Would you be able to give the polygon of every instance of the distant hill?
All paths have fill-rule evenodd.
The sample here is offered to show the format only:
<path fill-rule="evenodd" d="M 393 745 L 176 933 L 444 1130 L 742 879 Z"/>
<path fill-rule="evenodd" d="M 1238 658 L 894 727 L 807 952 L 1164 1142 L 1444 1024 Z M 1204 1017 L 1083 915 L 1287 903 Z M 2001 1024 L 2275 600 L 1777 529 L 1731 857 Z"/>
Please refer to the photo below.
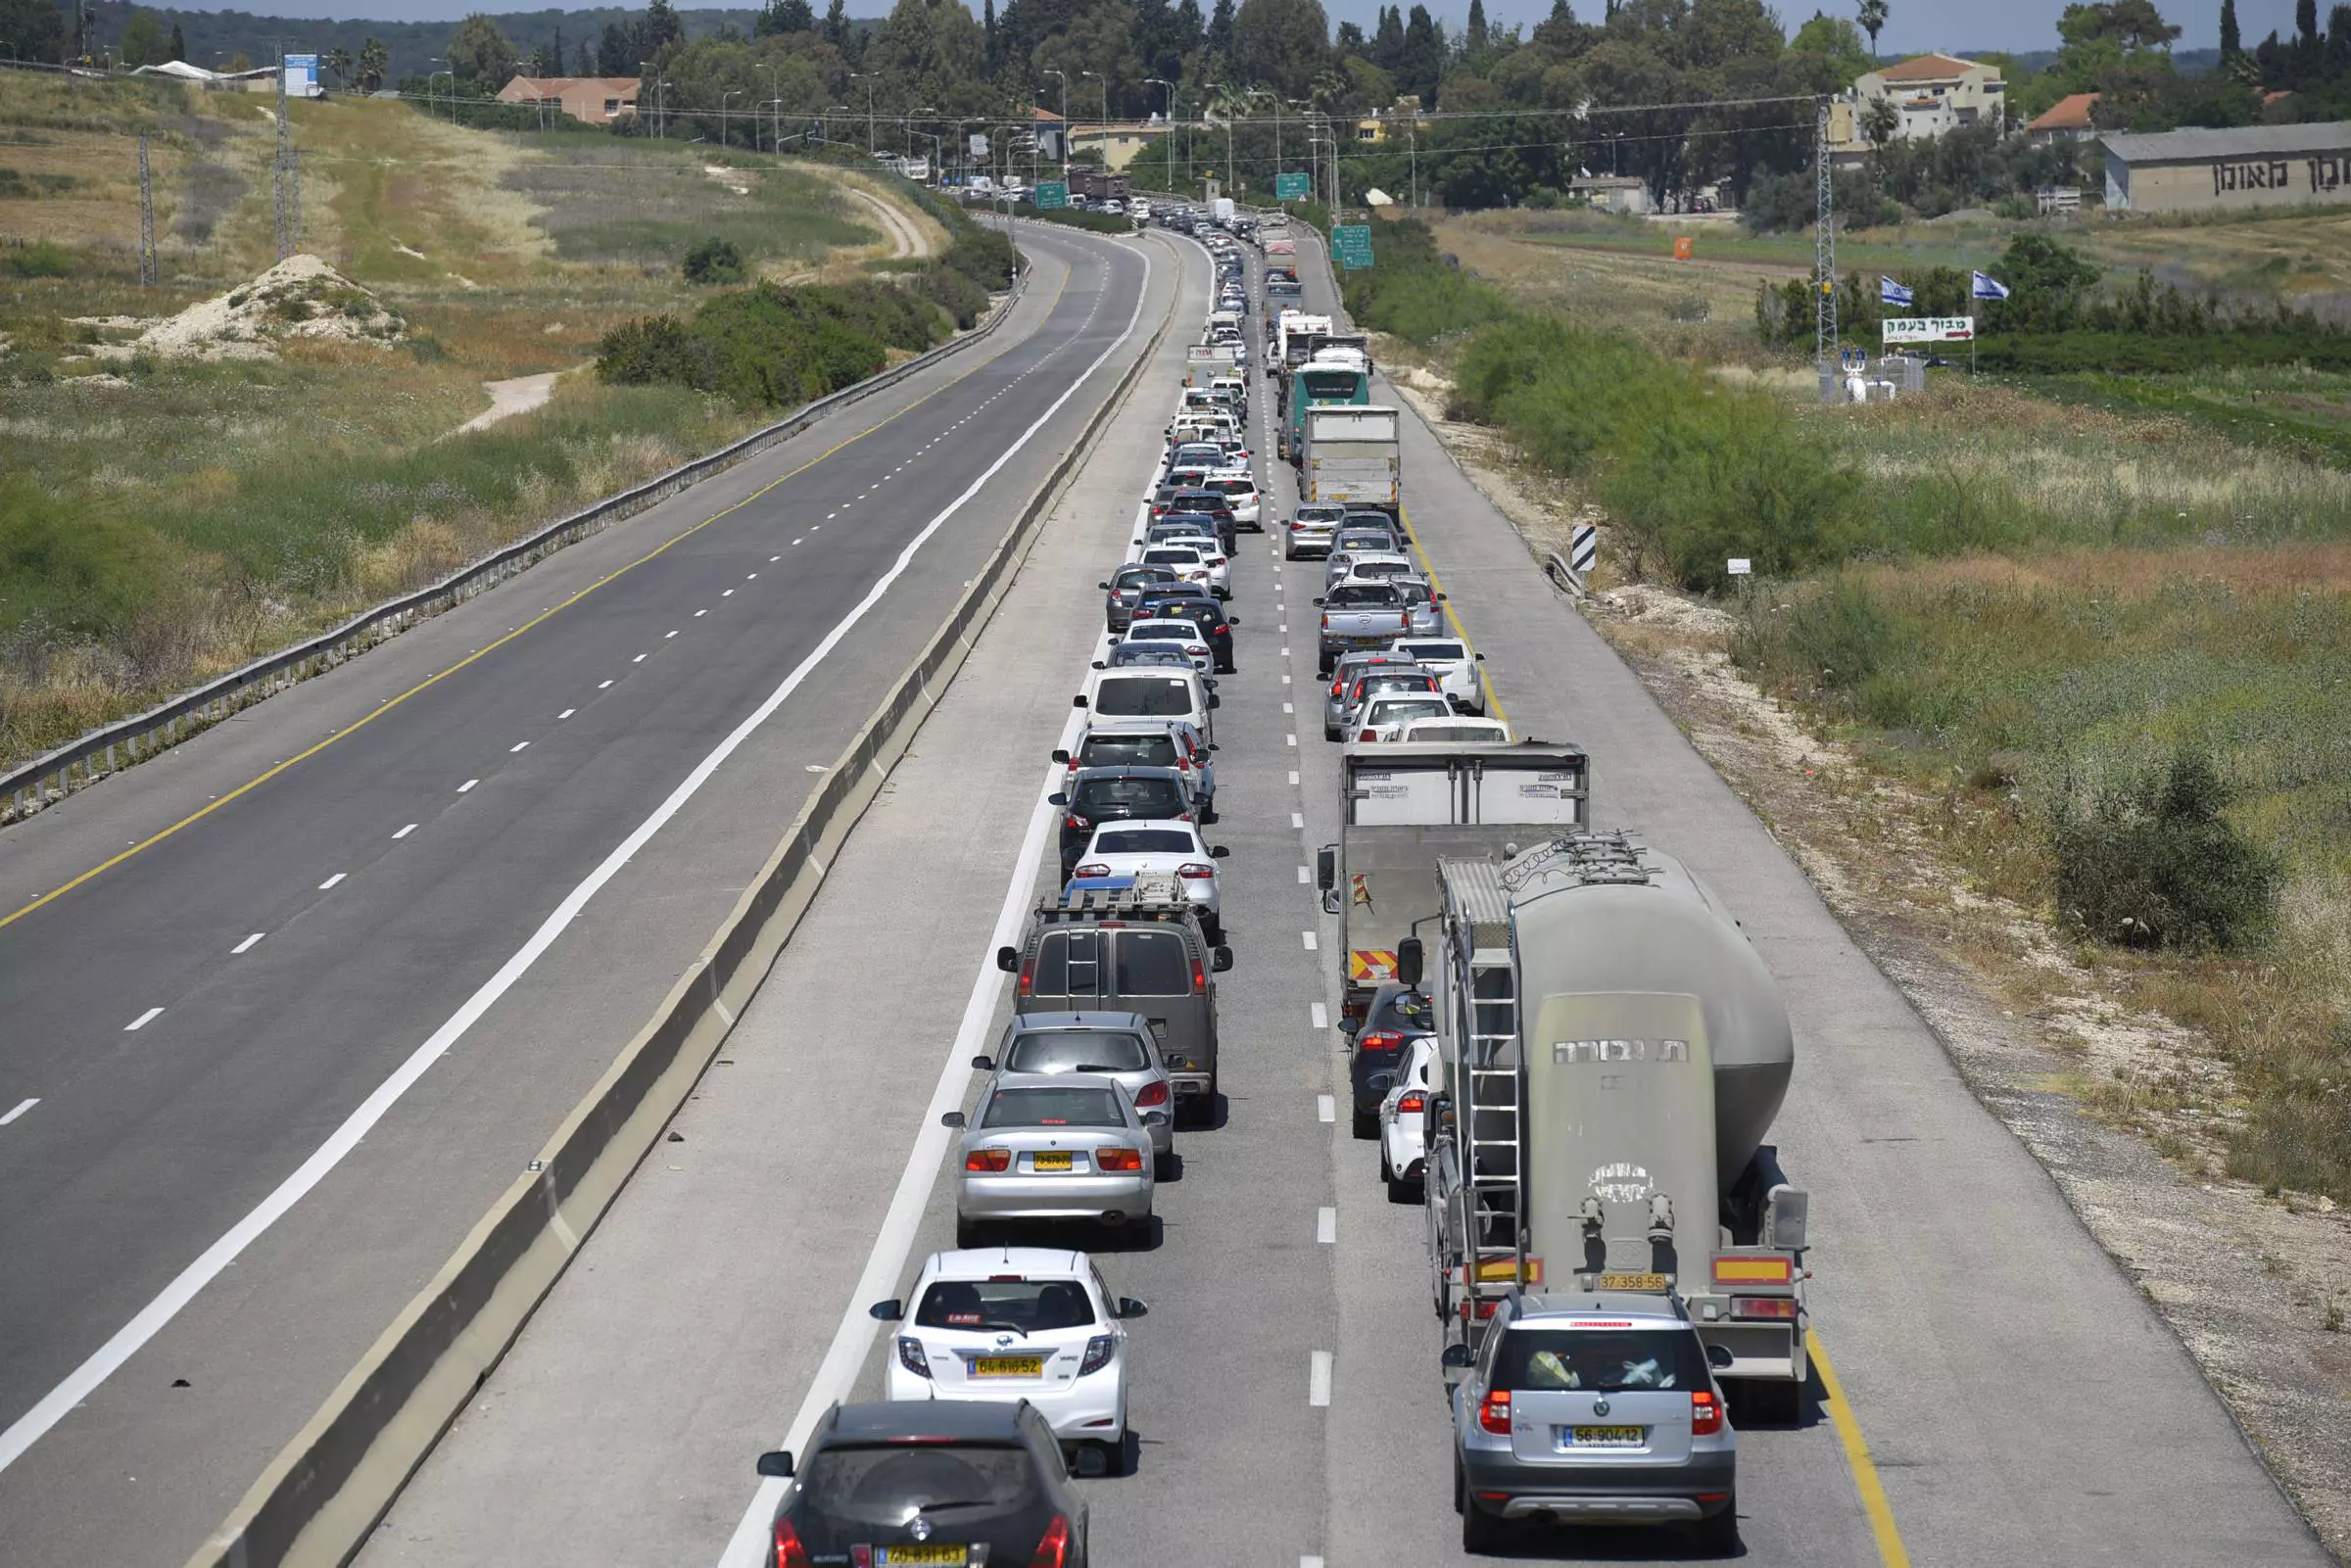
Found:
<path fill-rule="evenodd" d="M 2003 55 L 2011 63 L 2010 70 L 2019 77 L 2047 70 L 2057 62 L 2060 54 L 2055 50 L 2004 51 L 1997 50 L 1978 51 L 1961 49 L 1952 52 L 1963 58 L 1982 58 L 1983 54 Z M 2184 74 L 2200 74 L 2215 69 L 2219 63 L 2219 50 L 2215 49 L 2175 50 L 2173 57 L 2175 68 Z"/>

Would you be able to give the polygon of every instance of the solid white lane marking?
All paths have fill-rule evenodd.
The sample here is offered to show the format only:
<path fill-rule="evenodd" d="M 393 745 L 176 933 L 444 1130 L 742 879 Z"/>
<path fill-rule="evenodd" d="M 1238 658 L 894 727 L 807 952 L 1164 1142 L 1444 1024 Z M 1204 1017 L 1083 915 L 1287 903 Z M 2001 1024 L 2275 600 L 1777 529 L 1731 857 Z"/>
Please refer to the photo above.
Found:
<path fill-rule="evenodd" d="M 476 779 L 470 779 L 457 787 L 456 792 L 460 794 L 468 792 L 476 786 L 480 781 Z"/>
<path fill-rule="evenodd" d="M 568 708 L 561 711 L 557 716 L 558 721 L 565 720 L 574 715 L 577 710 L 573 708 Z"/>
<path fill-rule="evenodd" d="M 403 839 L 414 832 L 419 825 L 412 823 L 405 826 L 391 836 L 395 840 Z"/>
<path fill-rule="evenodd" d="M 518 753 L 522 750 L 527 748 L 530 743 L 527 739 L 516 743 L 510 750 L 510 754 L 514 753 Z"/>
<path fill-rule="evenodd" d="M 1335 1122 L 1335 1098 L 1329 1094 L 1321 1094 L 1317 1097 L 1318 1117 L 1320 1121 L 1326 1123 Z"/>
<path fill-rule="evenodd" d="M 1326 1029 L 1328 1025 L 1326 1007 L 1321 1001 L 1310 1004 L 1310 1016 L 1313 1026 L 1318 1029 Z"/>
<path fill-rule="evenodd" d="M 1302 865 L 1297 868 L 1297 880 L 1303 885 L 1311 880 L 1309 868 Z"/>
<path fill-rule="evenodd" d="M 331 889 L 347 878 L 348 874 L 344 873 L 335 873 L 318 885 L 318 890 L 322 891 Z"/>
<path fill-rule="evenodd" d="M 1305 951 L 1317 951 L 1319 945 L 1317 932 L 1311 930 L 1305 930 L 1301 932 Z"/>
<path fill-rule="evenodd" d="M 149 1009 L 125 1026 L 125 1032 L 132 1032 L 140 1030 L 166 1010 L 163 1006 L 156 1006 Z"/>
<path fill-rule="evenodd" d="M 232 948 L 232 955 L 245 953 L 264 939 L 265 932 L 255 932 L 250 934 Z"/>
<path fill-rule="evenodd" d="M 1318 1209 L 1317 1227 L 1317 1242 L 1323 1244 L 1334 1244 L 1336 1236 L 1336 1207 L 1324 1206 Z"/>
<path fill-rule="evenodd" d="M 1316 1351 L 1311 1354 L 1310 1366 L 1309 1395 L 1310 1405 L 1316 1407 L 1327 1407 L 1331 1401 L 1333 1358 L 1331 1353 L 1324 1351 Z"/>
<path fill-rule="evenodd" d="M 29 1097 L 23 1100 L 4 1115 L 0 1115 L 0 1126 L 11 1124 L 41 1103 L 39 1097 Z"/>

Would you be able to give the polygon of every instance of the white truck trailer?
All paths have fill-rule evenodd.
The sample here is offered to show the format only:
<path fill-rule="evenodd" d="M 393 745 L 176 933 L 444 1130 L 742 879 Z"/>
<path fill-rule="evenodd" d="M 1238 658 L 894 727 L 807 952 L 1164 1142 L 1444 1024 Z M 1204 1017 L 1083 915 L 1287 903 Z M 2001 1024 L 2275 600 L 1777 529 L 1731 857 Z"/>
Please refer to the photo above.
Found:
<path fill-rule="evenodd" d="M 1395 518 L 1401 512 L 1400 413 L 1390 406 L 1334 404 L 1303 407 L 1300 451 L 1300 501 L 1375 508 Z"/>

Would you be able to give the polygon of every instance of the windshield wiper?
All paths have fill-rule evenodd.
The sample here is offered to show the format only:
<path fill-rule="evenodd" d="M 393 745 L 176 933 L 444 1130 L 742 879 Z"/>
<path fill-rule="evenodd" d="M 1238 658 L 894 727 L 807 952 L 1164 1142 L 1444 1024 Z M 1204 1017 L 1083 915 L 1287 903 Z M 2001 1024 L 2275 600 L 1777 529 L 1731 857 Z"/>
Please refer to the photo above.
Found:
<path fill-rule="evenodd" d="M 1029 1338 L 1029 1332 L 1017 1324 L 1006 1322 L 984 1322 L 978 1326 L 984 1330 L 994 1330 L 1007 1331 L 1019 1334 L 1024 1339 Z"/>
<path fill-rule="evenodd" d="M 994 1499 L 987 1498 L 978 1499 L 955 1499 L 918 1504 L 914 1505 L 915 1512 L 920 1513 L 945 1509 L 987 1506 L 992 1505 Z"/>

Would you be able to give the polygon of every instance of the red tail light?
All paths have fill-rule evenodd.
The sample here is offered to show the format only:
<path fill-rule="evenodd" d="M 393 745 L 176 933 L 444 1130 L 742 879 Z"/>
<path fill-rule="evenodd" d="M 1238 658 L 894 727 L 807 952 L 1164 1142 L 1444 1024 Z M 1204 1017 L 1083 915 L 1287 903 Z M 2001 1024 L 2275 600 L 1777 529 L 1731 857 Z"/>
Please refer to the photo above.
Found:
<path fill-rule="evenodd" d="M 1177 874 L 1180 878 L 1190 879 L 1213 879 L 1217 873 L 1213 864 L 1198 862 L 1188 862 L 1180 865 Z"/>
<path fill-rule="evenodd" d="M 998 1173 L 1006 1171 L 1010 1164 L 1010 1152 L 1002 1149 L 984 1149 L 967 1154 L 965 1168 L 969 1171 Z"/>
<path fill-rule="evenodd" d="M 774 1568 L 811 1568 L 809 1556 L 790 1521 L 780 1518 L 775 1521 L 773 1529 Z"/>
<path fill-rule="evenodd" d="M 1489 1433 L 1508 1435 L 1511 1430 L 1511 1396 L 1507 1391 L 1494 1390 L 1486 1394 L 1479 1407 L 1478 1416 L 1480 1427 Z"/>
<path fill-rule="evenodd" d="M 1359 741 L 1373 741 L 1377 739 L 1377 734 L 1375 730 L 1367 728 L 1359 733 Z"/>
<path fill-rule="evenodd" d="M 1071 1527 L 1066 1517 L 1057 1514 L 1050 1523 L 1032 1554 L 1029 1568 L 1067 1568 L 1072 1542 Z"/>
<path fill-rule="evenodd" d="M 1325 614 L 1321 616 L 1320 623 L 1321 630 L 1327 631 L 1329 623 L 1329 616 Z"/>
<path fill-rule="evenodd" d="M 1341 696 L 1343 682 L 1334 682 L 1330 689 L 1329 695 L 1335 698 Z"/>
<path fill-rule="evenodd" d="M 1095 1164 L 1097 1169 L 1106 1172 L 1135 1172 L 1141 1170 L 1141 1156 L 1138 1151 L 1126 1148 L 1106 1147 L 1095 1150 Z"/>
<path fill-rule="evenodd" d="M 1018 975 L 1018 992 L 1024 996 L 1032 993 L 1033 977 L 1033 962 L 1024 962 Z"/>
<path fill-rule="evenodd" d="M 1065 826 L 1073 830 L 1082 831 L 1089 829 L 1092 825 L 1090 819 L 1078 815 L 1073 814 L 1065 816 Z"/>
<path fill-rule="evenodd" d="M 1731 1315 L 1734 1319 L 1770 1319 L 1793 1320 L 1798 1316 L 1798 1305 L 1794 1297 L 1766 1298 L 1740 1297 L 1732 1299 Z"/>
<path fill-rule="evenodd" d="M 1192 967 L 1192 988 L 1193 994 L 1205 994 L 1206 988 L 1205 971 L 1201 964 L 1195 961 Z"/>
<path fill-rule="evenodd" d="M 1708 1390 L 1694 1390 L 1692 1394 L 1692 1431 L 1694 1436 L 1711 1435 L 1719 1432 L 1723 1424 L 1723 1408 L 1713 1393 Z"/>
<path fill-rule="evenodd" d="M 1387 1051 L 1401 1048 L 1405 1038 L 1401 1032 L 1384 1030 L 1371 1032 L 1359 1037 L 1359 1049 L 1365 1051 Z"/>
<path fill-rule="evenodd" d="M 1075 879 L 1108 878 L 1111 874 L 1111 869 L 1108 865 L 1100 863 L 1089 863 L 1077 867 L 1073 875 Z"/>
<path fill-rule="evenodd" d="M 1425 1108 L 1425 1097 L 1417 1092 L 1411 1092 L 1399 1098 L 1397 1109 L 1400 1114 L 1421 1114 Z"/>
<path fill-rule="evenodd" d="M 1143 1086 L 1133 1099 L 1138 1110 L 1164 1106 L 1169 1100 L 1169 1089 L 1165 1080 L 1155 1080 Z"/>

